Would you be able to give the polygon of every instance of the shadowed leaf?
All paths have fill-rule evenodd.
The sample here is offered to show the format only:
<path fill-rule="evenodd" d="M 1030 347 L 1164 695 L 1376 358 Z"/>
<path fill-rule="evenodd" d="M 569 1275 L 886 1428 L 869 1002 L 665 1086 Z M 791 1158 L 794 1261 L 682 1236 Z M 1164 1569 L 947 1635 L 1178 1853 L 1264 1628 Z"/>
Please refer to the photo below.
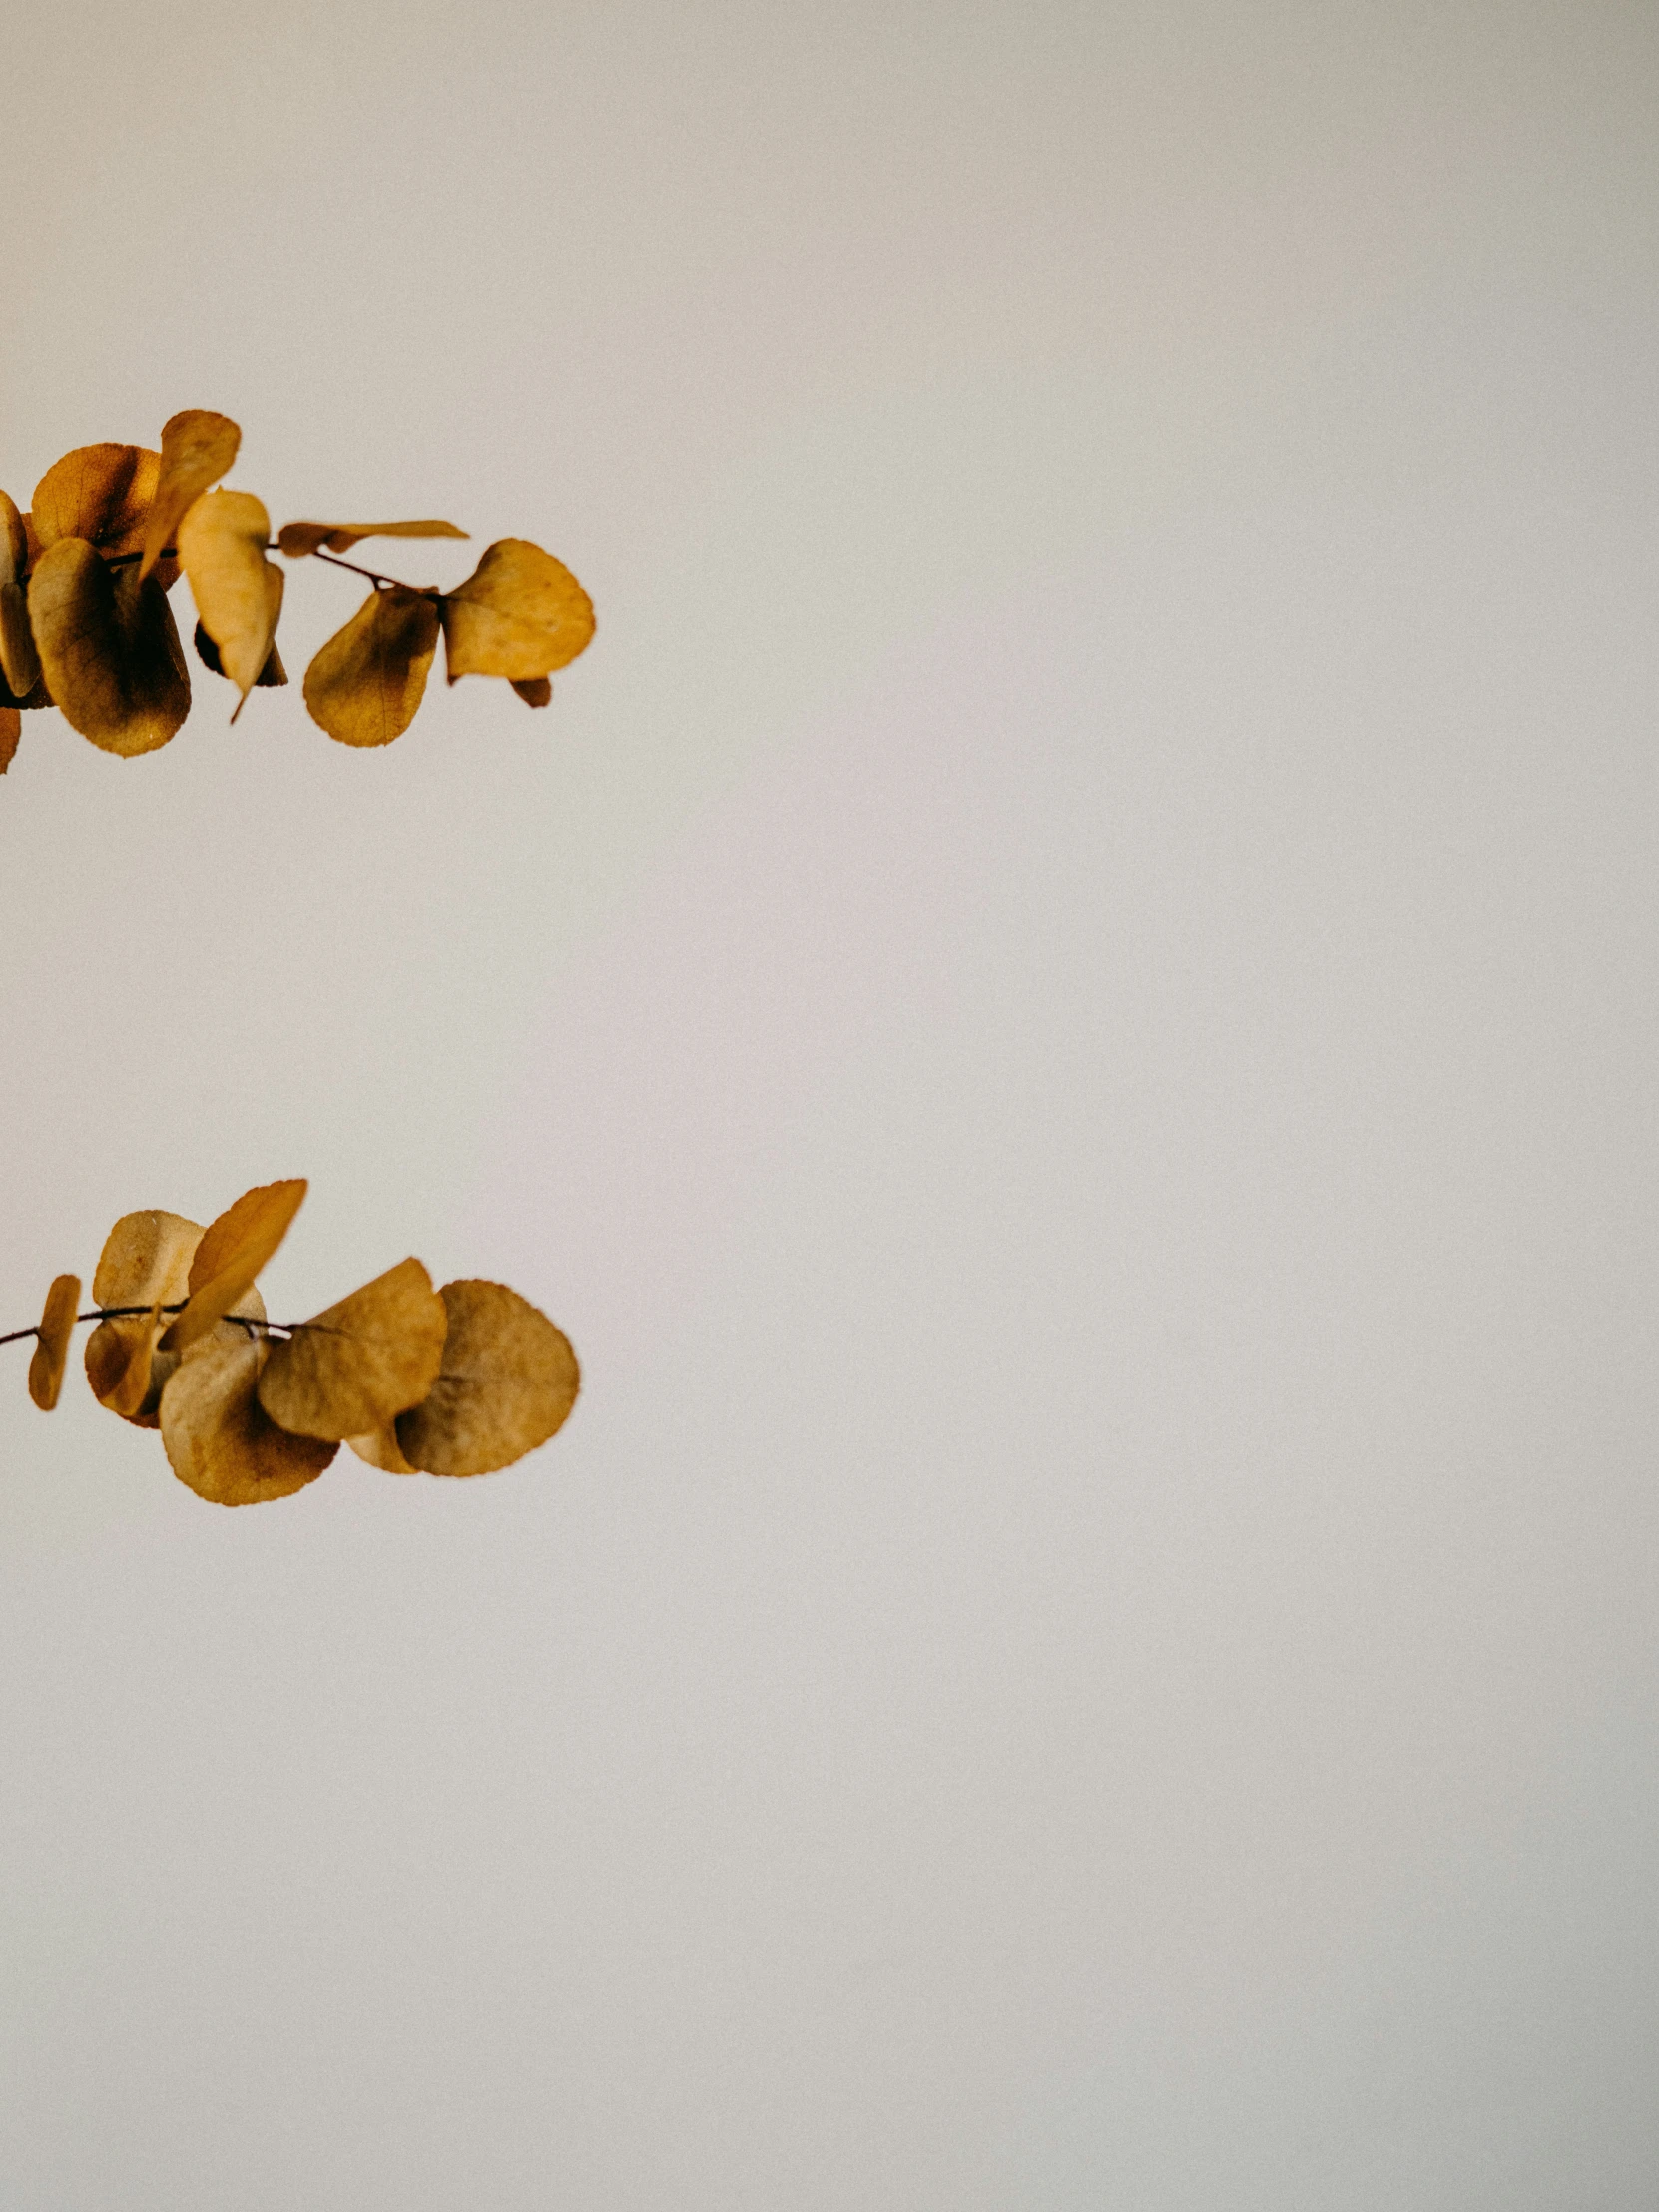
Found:
<path fill-rule="evenodd" d="M 41 664 L 30 625 L 24 587 L 15 581 L 0 582 L 0 671 L 11 699 L 20 704 L 41 680 Z"/>
<path fill-rule="evenodd" d="M 579 1390 L 579 1368 L 573 1349 L 564 1334 L 532 1305 L 507 1287 L 486 1281 L 466 1280 L 444 1285 L 441 1295 L 448 1321 L 439 1375 L 427 1397 L 395 1421 L 398 1446 L 412 1466 L 436 1475 L 469 1476 L 503 1468 L 550 1438 L 567 1418 Z"/>
<path fill-rule="evenodd" d="M 298 1329 L 288 1342 L 274 1347 L 259 1385 L 261 1403 L 279 1425 L 293 1432 L 337 1441 L 387 1426 L 395 1415 L 425 1396 L 439 1373 L 446 1313 L 421 1262 L 409 1258 Z"/>
<path fill-rule="evenodd" d="M 205 1231 L 193 1257 L 188 1277 L 189 1301 L 162 1338 L 162 1349 L 183 1353 L 236 1308 L 279 1246 L 308 1188 L 302 1178 L 255 1188 L 244 1194 Z"/>
<path fill-rule="evenodd" d="M 16 753 L 21 733 L 21 714 L 17 708 L 9 706 L 0 706 L 0 775 L 5 773 Z"/>
<path fill-rule="evenodd" d="M 46 684 L 71 725 L 102 749 L 131 758 L 167 744 L 189 712 L 190 685 L 182 650 L 164 591 L 155 576 L 140 582 L 133 567 L 111 573 L 87 540 L 65 537 L 48 546 L 37 563 L 29 586 L 28 613 Z"/>
<path fill-rule="evenodd" d="M 442 602 L 448 682 L 470 672 L 517 681 L 532 681 L 549 675 L 582 653 L 594 634 L 592 602 L 570 570 L 531 542 L 508 538 L 487 548 L 474 575 Z"/>
<path fill-rule="evenodd" d="M 34 533 L 42 549 L 65 539 L 84 539 L 108 556 L 140 550 L 145 522 L 160 479 L 160 454 L 128 444 L 102 443 L 73 450 L 57 461 L 36 486 L 30 511 Z"/>
<path fill-rule="evenodd" d="M 191 504 L 230 470 L 240 445 L 241 431 L 235 421 L 211 411 L 192 409 L 174 415 L 163 428 L 158 479 L 143 528 L 141 576 L 150 574 Z"/>
<path fill-rule="evenodd" d="M 466 539 L 469 534 L 450 523 L 437 520 L 343 524 L 303 521 L 283 525 L 276 539 L 281 552 L 291 557 L 304 557 L 320 549 L 341 554 L 363 539 L 373 537 Z"/>
<path fill-rule="evenodd" d="M 320 649 L 305 673 L 303 692 L 311 718 L 337 741 L 357 747 L 380 746 L 396 738 L 408 727 L 420 705 L 437 642 L 438 610 L 430 597 L 396 586 L 373 591 L 351 620 Z"/>
<path fill-rule="evenodd" d="M 192 1347 L 169 1378 L 161 1395 L 160 1425 L 169 1461 L 180 1480 L 206 1500 L 228 1506 L 270 1501 L 294 1493 L 316 1478 L 336 1455 L 337 1444 L 286 1432 L 271 1419 L 258 1400 L 257 1389 L 268 1350 L 260 1341 L 211 1338 Z"/>
<path fill-rule="evenodd" d="M 199 658 L 214 674 L 223 676 L 225 672 L 219 649 L 199 619 L 192 637 Z M 256 683 L 256 688 L 267 688 L 286 685 L 288 679 L 277 648 L 274 643 Z"/>
<path fill-rule="evenodd" d="M 242 702 L 258 680 L 272 650 L 283 589 L 282 573 L 265 557 L 271 528 L 265 507 L 253 494 L 218 490 L 201 496 L 184 517 L 177 531 L 178 548 L 204 628 L 218 649 L 224 674 L 238 687 Z"/>
<path fill-rule="evenodd" d="M 39 1409 L 51 1411 L 57 1404 L 79 1305 L 81 1287 L 79 1277 L 65 1274 L 54 1279 L 46 1296 L 37 1342 L 27 1374 L 30 1397 Z"/>
<path fill-rule="evenodd" d="M 510 687 L 526 704 L 535 709 L 544 708 L 551 704 L 552 688 L 549 677 L 513 680 Z"/>
<path fill-rule="evenodd" d="M 0 490 L 0 585 L 17 582 L 25 576 L 30 560 L 29 536 L 24 518 L 9 495 Z"/>

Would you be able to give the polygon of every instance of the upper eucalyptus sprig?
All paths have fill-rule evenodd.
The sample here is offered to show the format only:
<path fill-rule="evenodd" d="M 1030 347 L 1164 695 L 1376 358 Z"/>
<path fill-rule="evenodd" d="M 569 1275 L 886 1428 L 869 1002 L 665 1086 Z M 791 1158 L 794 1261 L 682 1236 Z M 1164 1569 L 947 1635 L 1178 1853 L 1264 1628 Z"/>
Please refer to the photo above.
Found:
<path fill-rule="evenodd" d="M 408 584 L 341 558 L 364 537 L 465 538 L 455 524 L 434 520 L 365 523 L 291 522 L 273 537 L 267 508 L 249 492 L 212 489 L 230 471 L 241 443 L 240 427 L 222 414 L 195 409 L 176 414 L 163 428 L 160 451 L 110 442 L 78 448 L 55 463 L 36 487 L 28 513 L 0 491 L 0 772 L 8 765 L 20 741 L 21 710 L 57 705 L 75 728 L 105 751 L 131 758 L 166 745 L 190 712 L 190 674 L 167 595 L 183 571 L 197 606 L 195 646 L 205 665 L 237 685 L 236 720 L 251 688 L 288 682 L 276 642 L 285 576 L 267 555 L 318 559 L 367 579 L 371 593 L 348 623 L 320 648 L 305 671 L 303 694 L 310 716 L 330 737 L 357 747 L 385 744 L 404 732 L 419 707 L 441 629 L 448 682 L 472 673 L 504 678 L 533 708 L 549 704 L 551 674 L 583 652 L 595 630 L 591 601 L 569 568 L 526 539 L 504 539 L 489 545 L 472 576 L 452 591 Z"/>

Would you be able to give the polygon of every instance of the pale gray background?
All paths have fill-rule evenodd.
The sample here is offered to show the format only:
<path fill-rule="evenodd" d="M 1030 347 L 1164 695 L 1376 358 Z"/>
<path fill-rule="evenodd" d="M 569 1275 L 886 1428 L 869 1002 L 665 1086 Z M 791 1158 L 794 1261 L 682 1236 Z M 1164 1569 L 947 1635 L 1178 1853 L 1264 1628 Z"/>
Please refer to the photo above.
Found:
<path fill-rule="evenodd" d="M 267 1285 L 275 1312 L 307 1312 L 404 1255 L 512 1281 L 571 1329 L 587 1388 L 565 1435 L 515 1471 L 469 1485 L 394 1482 L 347 1458 L 301 1497 L 249 1514 L 210 1510 L 73 1382 L 45 1421 L 11 1351 L 0 1424 L 0 2201 L 10 2210 L 1179 2212 L 1621 2212 L 1659 2202 L 1655 1052 L 1659 16 L 1650 5 L 391 6 L 14 6 L 6 35 L 2 482 L 22 499 L 60 450 L 212 405 L 247 426 L 236 477 L 275 514 L 436 513 L 548 544 L 592 587 L 601 630 L 545 716 L 469 681 L 383 756 L 332 747 L 288 692 L 257 695 L 235 733 L 216 685 L 167 754 L 122 765 L 40 716 L 0 791 L 5 1320 L 23 1321 L 129 1206 L 213 1213 L 250 1182 L 307 1173 L 312 1195 Z M 292 576 L 284 636 L 294 672 L 357 596 L 315 569 Z M 413 554 L 416 579 L 464 574 L 462 548 Z"/>

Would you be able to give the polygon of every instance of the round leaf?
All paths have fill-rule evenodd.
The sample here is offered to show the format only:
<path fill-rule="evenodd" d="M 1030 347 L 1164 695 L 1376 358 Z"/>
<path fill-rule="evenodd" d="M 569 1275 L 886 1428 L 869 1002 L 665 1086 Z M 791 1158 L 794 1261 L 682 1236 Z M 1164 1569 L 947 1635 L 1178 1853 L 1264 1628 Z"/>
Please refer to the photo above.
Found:
<path fill-rule="evenodd" d="M 443 618 L 448 682 L 470 672 L 529 682 L 550 674 L 582 653 L 594 634 L 593 604 L 569 568 L 529 541 L 507 539 L 488 546 L 474 575 L 443 601 Z"/>
<path fill-rule="evenodd" d="M 445 1309 L 420 1261 L 410 1258 L 300 1327 L 287 1343 L 274 1346 L 259 1384 L 261 1404 L 280 1426 L 293 1432 L 337 1441 L 387 1426 L 396 1414 L 423 1398 L 438 1375 L 445 1329 Z"/>
<path fill-rule="evenodd" d="M 31 512 L 34 533 L 42 548 L 66 539 L 84 539 L 108 555 L 139 551 L 142 543 L 145 521 L 158 486 L 162 457 L 153 451 L 126 444 L 102 443 L 72 450 L 52 466 L 34 490 Z"/>
<path fill-rule="evenodd" d="M 510 1288 L 487 1281 L 465 1280 L 444 1285 L 441 1295 L 448 1323 L 439 1376 L 427 1397 L 396 1420 L 397 1445 L 412 1466 L 436 1475 L 469 1476 L 503 1468 L 547 1440 L 560 1428 L 576 1400 L 580 1380 L 577 1360 L 569 1341 L 551 1321 Z"/>
<path fill-rule="evenodd" d="M 291 1494 L 315 1479 L 333 1459 L 338 1445 L 286 1432 L 271 1419 L 260 1403 L 257 1388 L 268 1354 L 258 1340 L 228 1341 L 215 1337 L 194 1346 L 170 1376 L 161 1396 L 160 1425 L 169 1461 L 178 1477 L 205 1500 L 228 1506 L 270 1501 Z"/>
<path fill-rule="evenodd" d="M 92 1282 L 93 1304 L 101 1309 L 176 1305 L 187 1298 L 190 1264 L 203 1233 L 200 1225 L 164 1210 L 143 1210 L 121 1217 L 108 1236 Z M 143 1348 L 149 1317 L 139 1314 L 100 1323 L 87 1341 L 84 1357 L 89 1383 L 101 1403 L 110 1404 L 137 1358 L 149 1359 L 149 1385 L 137 1410 L 124 1416 L 141 1426 L 156 1427 L 160 1389 L 178 1362 L 174 1354 L 149 1355 Z"/>

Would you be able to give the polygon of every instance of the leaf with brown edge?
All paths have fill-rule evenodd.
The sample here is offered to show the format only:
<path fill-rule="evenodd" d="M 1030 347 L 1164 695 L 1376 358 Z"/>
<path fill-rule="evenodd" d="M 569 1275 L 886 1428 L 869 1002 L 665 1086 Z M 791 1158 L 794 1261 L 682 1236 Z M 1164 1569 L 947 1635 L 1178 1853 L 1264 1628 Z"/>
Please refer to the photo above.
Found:
<path fill-rule="evenodd" d="M 530 541 L 507 539 L 488 546 L 474 575 L 442 601 L 448 682 L 470 672 L 503 677 L 513 681 L 534 681 L 567 664 L 585 649 L 595 632 L 591 599 L 569 569 Z"/>
<path fill-rule="evenodd" d="M 546 708 L 551 703 L 552 689 L 550 678 L 544 677 L 532 679 L 511 680 L 511 689 L 532 709 Z"/>
<path fill-rule="evenodd" d="M 178 1478 L 205 1500 L 230 1507 L 273 1500 L 292 1494 L 316 1478 L 334 1458 L 338 1444 L 290 1433 L 272 1420 L 259 1401 L 257 1389 L 268 1355 L 264 1343 L 246 1337 L 240 1340 L 207 1339 L 190 1349 L 169 1378 L 161 1395 L 160 1426 L 169 1461 Z"/>
<path fill-rule="evenodd" d="M 0 582 L 0 672 L 11 699 L 20 704 L 41 680 L 41 663 L 30 625 L 24 587 L 15 581 Z"/>
<path fill-rule="evenodd" d="M 380 1470 L 402 1475 L 411 1475 L 419 1472 L 404 1457 L 398 1445 L 394 1424 L 384 1428 L 348 1438 L 346 1442 L 358 1458 Z"/>
<path fill-rule="evenodd" d="M 218 648 L 224 673 L 242 694 L 233 721 L 264 668 L 272 648 L 282 597 L 284 576 L 265 555 L 271 529 L 265 505 L 251 494 L 223 490 L 206 493 L 190 508 L 177 529 L 178 548 L 204 628 Z"/>
<path fill-rule="evenodd" d="M 231 469 L 240 446 L 241 428 L 229 418 L 209 410 L 191 409 L 174 415 L 163 428 L 158 480 L 143 527 L 141 577 L 149 574 L 166 548 L 175 530 L 192 504 Z"/>
<path fill-rule="evenodd" d="M 132 566 L 112 573 L 87 540 L 65 537 L 46 547 L 29 582 L 28 611 L 46 685 L 72 726 L 104 750 L 132 758 L 167 744 L 183 723 L 190 707 L 189 677 L 170 608 L 155 576 L 140 582 Z"/>
<path fill-rule="evenodd" d="M 81 1285 L 78 1277 L 67 1274 L 54 1278 L 47 1295 L 28 1373 L 28 1388 L 32 1400 L 42 1411 L 56 1408 L 79 1305 Z"/>
<path fill-rule="evenodd" d="M 290 1432 L 337 1441 L 387 1426 L 396 1414 L 423 1398 L 438 1376 L 446 1324 L 445 1309 L 421 1263 L 411 1257 L 297 1329 L 287 1343 L 275 1346 L 258 1384 L 261 1403 L 274 1420 Z"/>
<path fill-rule="evenodd" d="M 466 1280 L 445 1284 L 440 1295 L 448 1318 L 439 1376 L 425 1399 L 396 1419 L 397 1444 L 410 1465 L 435 1475 L 468 1476 L 501 1469 L 549 1439 L 565 1421 L 579 1392 L 579 1367 L 569 1340 L 547 1317 L 511 1289 L 488 1281 Z"/>
<path fill-rule="evenodd" d="M 308 1187 L 304 1179 L 292 1179 L 255 1188 L 244 1194 L 205 1231 L 193 1257 L 188 1278 L 189 1300 L 161 1340 L 163 1350 L 183 1353 L 234 1310 L 280 1245 Z"/>
<path fill-rule="evenodd" d="M 111 1228 L 92 1281 L 93 1304 L 101 1309 L 167 1307 L 182 1303 L 188 1295 L 190 1264 L 203 1233 L 201 1225 L 165 1210 L 147 1209 L 125 1215 Z M 101 1322 L 87 1341 L 84 1357 L 89 1383 L 100 1402 L 107 1404 L 130 1365 L 147 1321 L 142 1314 Z M 161 1384 L 176 1363 L 172 1355 L 162 1355 L 152 1363 L 151 1379 L 155 1393 L 130 1417 L 140 1426 L 157 1426 L 156 1407 Z"/>
<path fill-rule="evenodd" d="M 393 741 L 408 727 L 420 705 L 435 650 L 439 624 L 437 608 L 430 596 L 402 587 L 374 590 L 348 623 L 322 646 L 306 670 L 302 695 L 311 718 L 334 740 L 356 747 L 374 747 Z"/>
<path fill-rule="evenodd" d="M 339 524 L 322 522 L 298 521 L 282 526 L 277 536 L 278 547 L 287 557 L 306 557 L 319 549 L 342 554 L 367 537 L 466 539 L 470 534 L 443 520 L 420 520 L 416 521 Z"/>
<path fill-rule="evenodd" d="M 35 488 L 30 512 L 35 535 L 42 549 L 67 538 L 85 539 L 108 557 L 141 549 L 146 518 L 158 486 L 162 458 L 154 451 L 126 444 L 102 443 L 73 450 L 53 465 Z"/>
<path fill-rule="evenodd" d="M 0 774 L 4 774 L 8 769 L 19 745 L 21 732 L 21 714 L 17 708 L 10 706 L 0 706 Z"/>

